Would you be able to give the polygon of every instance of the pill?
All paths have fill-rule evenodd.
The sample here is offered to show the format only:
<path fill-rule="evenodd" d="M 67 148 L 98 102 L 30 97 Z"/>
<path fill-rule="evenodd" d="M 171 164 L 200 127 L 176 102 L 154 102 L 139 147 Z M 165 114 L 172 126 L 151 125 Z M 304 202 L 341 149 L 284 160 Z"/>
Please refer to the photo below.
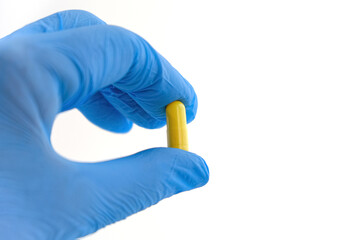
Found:
<path fill-rule="evenodd" d="M 185 107 L 183 103 L 179 101 L 175 101 L 166 106 L 167 129 L 167 135 L 168 147 L 182 149 L 188 151 L 188 140 L 187 127 L 186 112 Z"/>

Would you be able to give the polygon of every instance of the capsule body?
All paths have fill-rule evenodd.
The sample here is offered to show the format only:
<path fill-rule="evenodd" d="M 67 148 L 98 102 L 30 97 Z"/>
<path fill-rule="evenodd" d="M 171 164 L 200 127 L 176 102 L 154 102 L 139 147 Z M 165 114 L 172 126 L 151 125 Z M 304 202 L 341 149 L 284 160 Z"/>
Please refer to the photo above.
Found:
<path fill-rule="evenodd" d="M 179 101 L 175 101 L 171 103 L 166 107 L 167 127 L 167 131 L 168 147 L 182 149 L 188 151 L 188 138 L 187 129 L 186 110 L 184 104 Z"/>

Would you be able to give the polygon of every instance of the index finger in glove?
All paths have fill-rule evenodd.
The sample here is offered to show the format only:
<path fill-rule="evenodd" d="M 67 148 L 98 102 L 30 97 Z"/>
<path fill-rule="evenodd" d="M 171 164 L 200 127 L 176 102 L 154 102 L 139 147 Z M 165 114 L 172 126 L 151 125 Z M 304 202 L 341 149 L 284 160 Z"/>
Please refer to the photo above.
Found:
<path fill-rule="evenodd" d="M 197 107 L 197 98 L 193 88 L 170 64 L 143 39 L 137 35 L 121 27 L 105 25 L 96 25 L 32 36 L 40 49 L 38 58 L 42 63 L 45 69 L 53 75 L 58 81 L 61 94 L 61 109 L 65 110 L 81 106 L 89 97 L 100 91 L 110 103 L 126 117 L 140 126 L 148 128 L 156 128 L 165 125 L 165 107 L 173 101 L 180 100 L 186 105 L 188 123 L 194 119 Z"/>

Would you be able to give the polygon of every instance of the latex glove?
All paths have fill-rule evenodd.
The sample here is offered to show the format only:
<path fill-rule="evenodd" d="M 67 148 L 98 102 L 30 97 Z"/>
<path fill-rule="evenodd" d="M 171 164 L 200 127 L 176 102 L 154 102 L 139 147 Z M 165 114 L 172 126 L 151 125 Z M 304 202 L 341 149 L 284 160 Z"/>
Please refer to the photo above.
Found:
<path fill-rule="evenodd" d="M 58 155 L 53 149 L 50 142 L 51 129 L 57 113 L 77 107 L 90 121 L 102 128 L 116 132 L 128 132 L 134 123 L 147 128 L 159 128 L 165 124 L 165 106 L 175 100 L 180 100 L 185 104 L 189 121 L 194 119 L 197 107 L 197 96 L 190 84 L 160 55 L 144 40 L 135 34 L 120 27 L 110 26 L 91 14 L 83 11 L 66 11 L 51 16 L 29 25 L 5 38 L 0 40 L 0 239 L 12 240 L 73 239 L 90 234 L 107 225 L 120 220 L 177 193 L 202 186 L 208 181 L 208 169 L 202 158 L 192 153 L 177 149 L 165 148 L 150 149 L 121 159 L 96 163 L 82 163 L 69 161 Z"/>

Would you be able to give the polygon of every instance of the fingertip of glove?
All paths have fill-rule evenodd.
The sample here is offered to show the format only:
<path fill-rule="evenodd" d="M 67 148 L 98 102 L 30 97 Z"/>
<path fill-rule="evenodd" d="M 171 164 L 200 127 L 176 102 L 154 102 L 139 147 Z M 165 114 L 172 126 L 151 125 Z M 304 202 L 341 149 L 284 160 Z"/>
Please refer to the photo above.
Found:
<path fill-rule="evenodd" d="M 152 148 L 139 153 L 143 156 L 145 155 L 156 161 L 152 163 L 157 162 L 158 169 L 162 169 L 162 172 L 167 171 L 168 175 L 167 179 L 169 184 L 174 188 L 173 194 L 185 191 L 204 186 L 209 180 L 209 169 L 204 159 L 197 154 L 180 149 L 174 148 Z"/>
<path fill-rule="evenodd" d="M 209 169 L 204 159 L 196 154 L 186 151 L 180 149 L 170 148 L 166 148 L 171 151 L 175 154 L 174 159 L 174 163 L 171 175 L 171 181 L 174 181 L 176 188 L 175 193 L 186 191 L 204 186 L 209 180 Z"/>
<path fill-rule="evenodd" d="M 209 180 L 209 177 L 210 175 L 208 166 L 205 160 L 201 157 L 195 154 L 195 158 L 198 163 L 198 168 L 199 168 L 198 172 L 198 176 L 199 180 L 197 185 L 193 188 L 195 188 L 201 187 L 207 184 Z"/>
<path fill-rule="evenodd" d="M 130 132 L 131 128 L 132 130 L 133 123 L 129 121 L 125 122 L 127 123 L 117 125 L 113 125 L 109 126 L 106 130 L 116 133 L 120 133 L 124 134 Z"/>
<path fill-rule="evenodd" d="M 198 100 L 196 95 L 195 93 L 194 98 L 191 104 L 187 106 L 186 107 L 187 123 L 188 123 L 192 122 L 195 118 L 197 113 L 198 105 Z"/>

